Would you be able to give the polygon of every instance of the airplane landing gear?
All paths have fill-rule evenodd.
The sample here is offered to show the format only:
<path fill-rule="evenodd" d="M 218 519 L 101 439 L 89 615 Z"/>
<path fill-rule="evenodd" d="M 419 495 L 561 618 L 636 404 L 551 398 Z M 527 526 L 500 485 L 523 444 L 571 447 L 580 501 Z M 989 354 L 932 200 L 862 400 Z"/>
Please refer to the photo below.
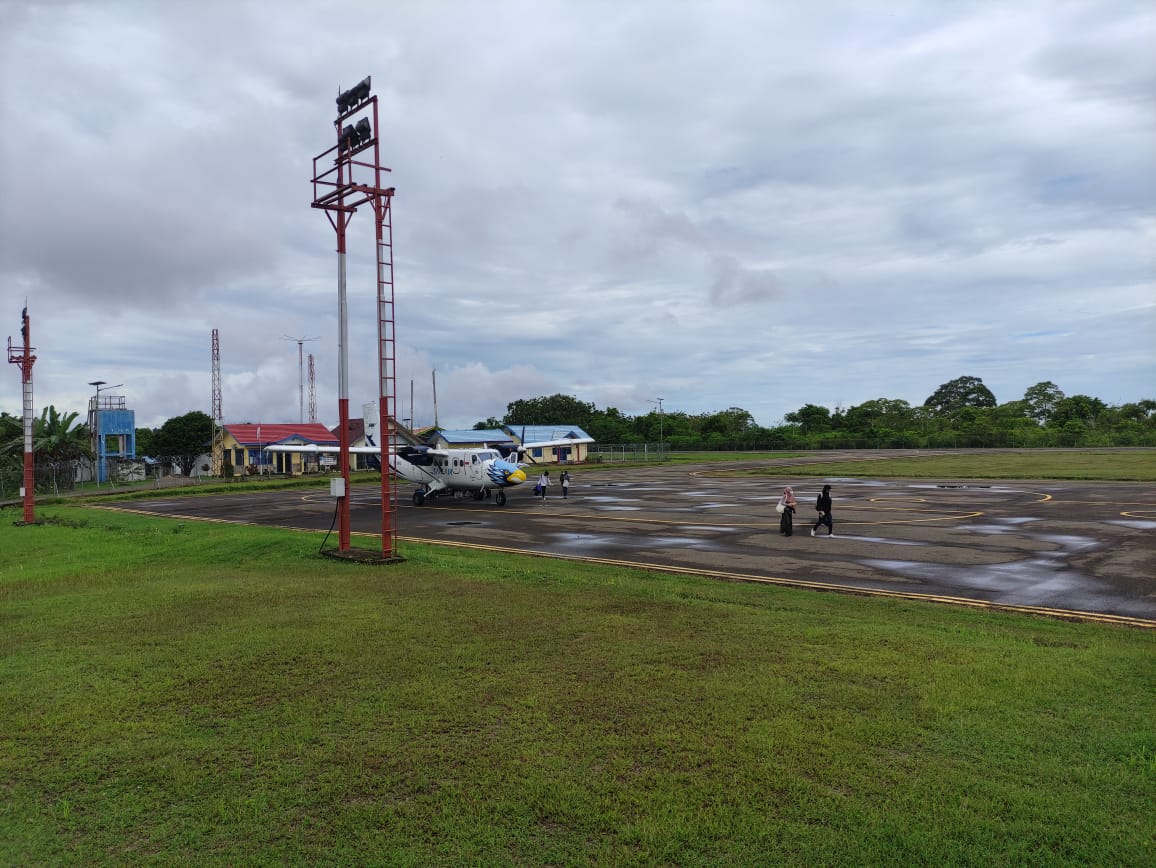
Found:
<path fill-rule="evenodd" d="M 413 505 L 419 507 L 424 504 L 426 493 L 425 489 L 419 489 L 421 488 L 415 490 L 412 496 Z"/>
<path fill-rule="evenodd" d="M 504 506 L 506 502 L 506 495 L 504 491 L 499 489 L 496 493 L 494 497 L 495 501 L 498 506 Z"/>

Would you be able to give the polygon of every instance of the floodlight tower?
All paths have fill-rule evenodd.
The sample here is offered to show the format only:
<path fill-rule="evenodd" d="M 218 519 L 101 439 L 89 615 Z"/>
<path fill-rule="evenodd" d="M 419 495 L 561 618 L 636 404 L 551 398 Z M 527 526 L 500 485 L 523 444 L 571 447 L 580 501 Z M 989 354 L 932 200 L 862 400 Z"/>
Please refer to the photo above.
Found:
<path fill-rule="evenodd" d="M 381 164 L 377 97 L 371 94 L 371 78 L 367 77 L 353 87 L 340 93 L 336 100 L 336 144 L 313 159 L 313 208 L 324 210 L 337 235 L 338 273 L 338 344 L 339 460 L 342 482 L 337 488 L 339 551 L 350 549 L 349 492 L 348 333 L 346 291 L 346 228 L 359 205 L 370 203 L 375 212 L 377 251 L 378 360 L 380 389 L 379 414 L 382 457 L 381 489 L 382 507 L 382 558 L 397 559 L 396 538 L 397 496 L 388 465 L 396 444 L 395 401 L 396 373 L 391 205 L 394 188 L 383 186 L 383 173 L 392 171 Z"/>
<path fill-rule="evenodd" d="M 299 422 L 304 422 L 304 377 L 302 348 L 304 342 L 320 340 L 318 337 L 305 337 L 295 338 L 284 334 L 283 340 L 295 341 L 298 345 L 299 351 Z"/>
<path fill-rule="evenodd" d="M 23 523 L 28 524 L 35 523 L 34 502 L 34 486 L 35 480 L 33 438 L 33 391 L 32 368 L 36 360 L 30 341 L 30 318 L 26 301 L 22 314 L 22 347 L 13 347 L 11 337 L 8 342 L 8 362 L 20 365 L 22 377 L 23 408 L 23 484 L 21 493 L 23 501 Z"/>

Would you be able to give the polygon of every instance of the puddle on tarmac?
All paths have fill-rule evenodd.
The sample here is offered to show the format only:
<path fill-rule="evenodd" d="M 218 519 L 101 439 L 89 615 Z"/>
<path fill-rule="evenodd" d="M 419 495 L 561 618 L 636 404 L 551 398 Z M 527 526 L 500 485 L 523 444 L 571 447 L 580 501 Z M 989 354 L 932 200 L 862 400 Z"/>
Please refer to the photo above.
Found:
<path fill-rule="evenodd" d="M 1156 529 L 1156 521 L 1132 520 L 1118 520 L 1105 522 L 1107 524 L 1121 526 L 1141 530 L 1151 530 Z"/>
<path fill-rule="evenodd" d="M 1128 599 L 1097 579 L 1067 567 L 1067 556 L 1096 547 L 1096 540 L 1072 535 L 1041 535 L 1037 538 L 1058 546 L 1057 550 L 1038 554 L 1028 559 L 984 566 L 970 565 L 963 566 L 884 559 L 863 559 L 861 563 L 908 578 L 922 580 L 935 587 L 936 592 L 970 596 L 977 593 L 990 601 L 1015 605 L 1054 606 L 1070 609 L 1152 617 L 1151 604 L 1146 601 Z"/>
<path fill-rule="evenodd" d="M 1045 541 L 1053 543 L 1061 547 L 1062 551 L 1054 553 L 1057 554 L 1063 554 L 1082 551 L 1093 548 L 1097 545 L 1096 541 L 1092 539 L 1071 535 L 1063 535 L 1043 534 L 1036 537 Z"/>

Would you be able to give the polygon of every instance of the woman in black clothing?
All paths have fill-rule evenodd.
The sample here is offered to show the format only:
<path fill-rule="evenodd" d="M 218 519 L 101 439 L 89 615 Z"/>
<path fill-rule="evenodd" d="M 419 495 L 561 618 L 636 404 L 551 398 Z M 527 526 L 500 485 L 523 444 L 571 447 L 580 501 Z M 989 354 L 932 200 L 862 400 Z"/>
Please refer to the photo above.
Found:
<path fill-rule="evenodd" d="M 833 520 L 831 515 L 832 503 L 832 499 L 830 495 L 831 485 L 824 485 L 821 494 L 817 496 L 816 506 L 819 516 L 814 525 L 811 531 L 811 536 L 814 537 L 819 526 L 825 524 L 828 530 L 828 535 L 833 537 Z"/>
<path fill-rule="evenodd" d="M 780 500 L 780 504 L 784 507 L 781 513 L 780 526 L 780 535 L 793 536 L 793 517 L 796 510 L 797 503 L 792 486 L 787 486 Z"/>

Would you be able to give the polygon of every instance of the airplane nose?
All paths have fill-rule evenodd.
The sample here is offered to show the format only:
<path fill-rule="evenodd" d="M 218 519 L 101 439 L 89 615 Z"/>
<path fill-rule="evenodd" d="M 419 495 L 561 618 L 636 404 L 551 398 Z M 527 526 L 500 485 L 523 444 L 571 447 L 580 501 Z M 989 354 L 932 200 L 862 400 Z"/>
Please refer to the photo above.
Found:
<path fill-rule="evenodd" d="M 508 484 L 513 485 L 524 483 L 526 480 L 525 472 L 520 468 L 514 470 L 507 475 L 506 480 Z"/>

